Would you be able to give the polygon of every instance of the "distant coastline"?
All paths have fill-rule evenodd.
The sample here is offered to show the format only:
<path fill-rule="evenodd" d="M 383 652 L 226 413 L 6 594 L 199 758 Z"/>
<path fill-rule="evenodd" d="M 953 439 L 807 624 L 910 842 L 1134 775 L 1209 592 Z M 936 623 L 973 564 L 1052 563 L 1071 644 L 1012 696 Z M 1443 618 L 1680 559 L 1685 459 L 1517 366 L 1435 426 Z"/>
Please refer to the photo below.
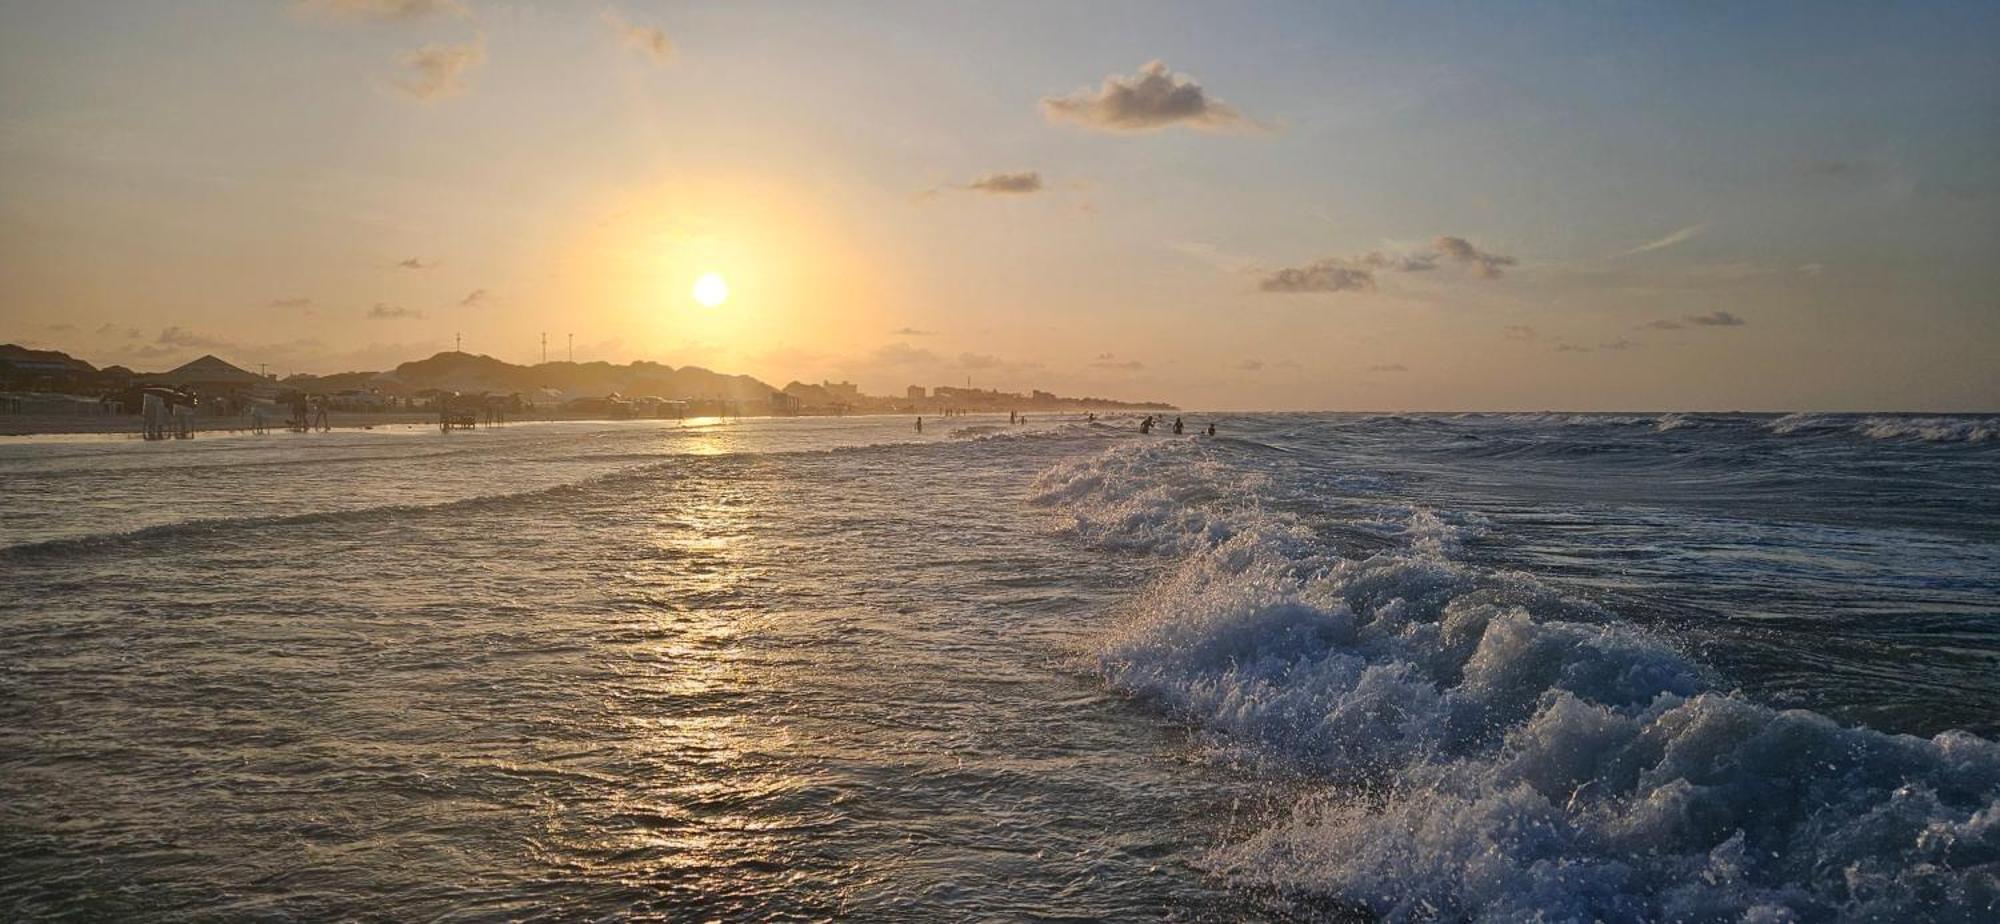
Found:
<path fill-rule="evenodd" d="M 138 432 L 140 395 L 148 388 L 182 389 L 201 399 L 197 431 L 241 430 L 262 408 L 273 421 L 285 419 L 283 410 L 310 401 L 329 410 L 336 426 L 360 426 L 436 422 L 442 409 L 479 412 L 486 419 L 670 419 L 699 417 L 832 416 L 864 414 L 1163 412 L 1177 409 L 1168 403 L 1062 396 L 1039 390 L 1021 393 L 967 387 L 910 385 L 901 396 L 867 395 L 849 382 L 789 383 L 781 389 L 752 377 L 643 361 L 625 364 L 558 362 L 521 366 L 483 355 L 449 351 L 380 372 L 361 371 L 322 375 L 258 375 L 211 354 L 164 372 L 139 372 L 120 366 L 98 367 L 61 351 L 0 344 L 0 435 Z"/>

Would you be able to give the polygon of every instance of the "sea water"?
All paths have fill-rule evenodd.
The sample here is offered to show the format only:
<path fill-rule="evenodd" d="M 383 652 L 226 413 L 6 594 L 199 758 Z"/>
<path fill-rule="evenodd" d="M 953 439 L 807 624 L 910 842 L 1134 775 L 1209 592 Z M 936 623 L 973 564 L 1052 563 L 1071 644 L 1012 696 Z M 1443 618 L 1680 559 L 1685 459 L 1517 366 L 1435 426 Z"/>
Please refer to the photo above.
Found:
<path fill-rule="evenodd" d="M 1220 437 L 1139 436 L 1133 418 L 931 421 L 922 434 L 900 418 L 524 424 L 448 435 L 422 428 L 202 438 L 159 445 L 119 438 L 0 442 L 0 907 L 11 919 L 437 919 L 1994 920 L 2000 894 L 2000 421 L 1982 417 L 1679 415 L 1193 415 Z"/>

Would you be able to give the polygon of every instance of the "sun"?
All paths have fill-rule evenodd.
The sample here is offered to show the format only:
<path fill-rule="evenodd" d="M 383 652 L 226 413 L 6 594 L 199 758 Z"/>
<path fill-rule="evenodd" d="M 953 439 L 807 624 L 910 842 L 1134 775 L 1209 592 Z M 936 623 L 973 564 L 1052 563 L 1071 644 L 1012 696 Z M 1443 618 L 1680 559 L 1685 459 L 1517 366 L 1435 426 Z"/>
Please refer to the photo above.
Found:
<path fill-rule="evenodd" d="M 718 273 L 710 272 L 699 277 L 693 285 L 692 296 L 697 302 L 706 307 L 717 307 L 729 297 L 729 287 L 724 278 Z"/>

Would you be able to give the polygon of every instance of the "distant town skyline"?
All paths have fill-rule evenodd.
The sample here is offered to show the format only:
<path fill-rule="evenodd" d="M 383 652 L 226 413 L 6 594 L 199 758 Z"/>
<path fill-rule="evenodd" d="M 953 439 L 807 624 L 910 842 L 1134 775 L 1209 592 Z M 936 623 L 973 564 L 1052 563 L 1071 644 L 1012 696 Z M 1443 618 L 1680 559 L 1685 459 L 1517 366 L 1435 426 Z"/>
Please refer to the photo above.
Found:
<path fill-rule="evenodd" d="M 1690 10 L 1569 6 L 1117 3 L 1035 10 L 992 4 L 576 4 L 465 0 L 309 0 L 300 3 L 6 4 L 0 14 L 0 340 L 152 371 L 206 354 L 283 373 L 382 369 L 454 347 L 522 364 L 564 357 L 572 333 L 578 362 L 650 360 L 785 381 L 851 380 L 874 395 L 960 382 L 1211 407 L 1293 409 L 1992 410 L 2000 401 L 2000 58 L 2000 7 L 1949 3 L 1909 7 L 1785 4 Z"/>

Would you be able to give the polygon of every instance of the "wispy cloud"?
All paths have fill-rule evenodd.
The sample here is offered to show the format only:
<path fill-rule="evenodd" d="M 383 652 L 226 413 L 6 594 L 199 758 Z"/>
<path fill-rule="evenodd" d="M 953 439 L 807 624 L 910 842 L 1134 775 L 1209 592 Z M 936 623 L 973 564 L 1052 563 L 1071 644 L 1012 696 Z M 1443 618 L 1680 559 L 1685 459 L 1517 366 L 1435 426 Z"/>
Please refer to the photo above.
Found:
<path fill-rule="evenodd" d="M 313 307 L 314 301 L 311 297 L 288 297 L 271 299 L 267 304 L 267 308 L 297 310 Z"/>
<path fill-rule="evenodd" d="M 676 46 L 665 31 L 657 27 L 630 23 L 616 11 L 606 10 L 602 16 L 603 20 L 619 38 L 620 43 L 643 54 L 658 66 L 672 62 L 677 53 Z"/>
<path fill-rule="evenodd" d="M 1482 251 L 1463 238 L 1452 236 L 1439 236 L 1432 245 L 1445 257 L 1474 268 L 1477 273 L 1486 278 L 1499 278 L 1502 274 L 1502 267 L 1514 266 L 1517 262 L 1514 257 Z"/>
<path fill-rule="evenodd" d="M 299 12 L 326 16 L 383 21 L 415 21 L 438 15 L 468 16 L 470 12 L 457 0 L 301 0 L 297 5 Z"/>
<path fill-rule="evenodd" d="M 1483 278 L 1498 278 L 1504 274 L 1501 268 L 1516 265 L 1514 257 L 1483 251 L 1462 237 L 1438 236 L 1429 247 L 1403 253 L 1369 252 L 1353 258 L 1331 257 L 1298 267 L 1281 268 L 1265 274 L 1259 283 L 1260 291 L 1286 293 L 1365 291 L 1377 288 L 1377 271 L 1416 273 L 1432 271 L 1445 259 L 1466 266 Z"/>
<path fill-rule="evenodd" d="M 1678 319 L 1657 319 L 1638 325 L 1638 329 L 1669 331 L 1685 330 L 1690 327 L 1729 327 L 1746 325 L 1748 321 L 1730 312 L 1718 309 L 1705 314 L 1687 314 Z"/>
<path fill-rule="evenodd" d="M 965 184 L 964 189 L 992 194 L 1015 195 L 1035 193 L 1043 190 L 1045 186 L 1039 173 L 1035 171 L 992 172 Z"/>
<path fill-rule="evenodd" d="M 489 292 L 481 287 L 470 292 L 459 301 L 460 306 L 469 308 L 482 306 L 489 301 Z"/>
<path fill-rule="evenodd" d="M 1262 370 L 1266 364 L 1261 360 L 1252 358 L 1248 358 L 1239 362 L 1236 367 L 1237 371 L 1250 372 L 1254 372 Z"/>
<path fill-rule="evenodd" d="M 1368 371 L 1372 373 L 1404 373 L 1409 371 L 1407 366 L 1399 363 L 1392 363 L 1390 364 L 1378 364 L 1369 366 Z"/>
<path fill-rule="evenodd" d="M 932 351 L 899 342 L 894 342 L 882 346 L 873 351 L 870 358 L 875 364 L 891 366 L 928 365 L 940 363 L 940 357 Z"/>
<path fill-rule="evenodd" d="M 404 63 L 412 73 L 395 83 L 399 88 L 419 101 L 432 102 L 462 93 L 467 75 L 485 61 L 485 43 L 483 35 L 467 43 L 458 45 L 428 44 L 405 56 Z"/>
<path fill-rule="evenodd" d="M 425 270 L 435 268 L 437 264 L 434 262 L 427 262 L 417 257 L 413 257 L 402 260 L 396 264 L 397 268 L 408 270 Z"/>
<path fill-rule="evenodd" d="M 420 311 L 386 303 L 378 302 L 366 313 L 366 318 L 370 320 L 389 320 L 420 319 L 424 316 Z"/>
<path fill-rule="evenodd" d="M 1504 327 L 1502 332 L 1505 339 L 1520 341 L 1532 341 L 1537 339 L 1539 335 L 1537 329 L 1528 325 L 1509 325 Z"/>
<path fill-rule="evenodd" d="M 1708 227 L 1706 222 L 1679 229 L 1657 239 L 1644 243 L 1625 251 L 1623 255 L 1628 256 L 1654 251 L 1674 246 L 1692 239 L 1703 233 Z"/>
<path fill-rule="evenodd" d="M 890 332 L 892 335 L 903 336 L 932 336 L 938 332 L 935 331 L 910 327 L 904 327 Z"/>
<path fill-rule="evenodd" d="M 1266 275 L 1259 283 L 1260 291 L 1276 293 L 1299 293 L 1365 291 L 1375 289 L 1374 273 L 1366 269 L 1349 266 L 1339 258 L 1328 258 L 1304 266 L 1281 268 Z"/>
<path fill-rule="evenodd" d="M 155 342 L 163 346 L 187 348 L 221 348 L 229 345 L 226 341 L 203 335 L 179 326 L 170 326 L 163 329 Z"/>
<path fill-rule="evenodd" d="M 1093 361 L 1088 364 L 1091 368 L 1108 370 L 1129 371 L 1137 371 L 1145 368 L 1142 362 L 1135 360 L 1120 360 L 1112 353 L 1101 353 Z"/>
<path fill-rule="evenodd" d="M 1173 73 L 1165 63 L 1156 59 L 1144 65 L 1134 75 L 1106 77 L 1096 90 L 1082 89 L 1068 95 L 1043 98 L 1040 102 L 1044 115 L 1051 121 L 1072 123 L 1089 129 L 1113 132 L 1148 132 L 1179 124 L 1210 131 L 1255 130 L 1264 128 L 1231 106 L 1208 95 L 1204 88 L 1188 75 Z"/>
<path fill-rule="evenodd" d="M 1744 319 L 1729 312 L 1720 309 L 1704 314 L 1687 316 L 1686 321 L 1691 325 L 1712 327 L 1725 326 L 1742 326 L 1748 323 Z"/>

